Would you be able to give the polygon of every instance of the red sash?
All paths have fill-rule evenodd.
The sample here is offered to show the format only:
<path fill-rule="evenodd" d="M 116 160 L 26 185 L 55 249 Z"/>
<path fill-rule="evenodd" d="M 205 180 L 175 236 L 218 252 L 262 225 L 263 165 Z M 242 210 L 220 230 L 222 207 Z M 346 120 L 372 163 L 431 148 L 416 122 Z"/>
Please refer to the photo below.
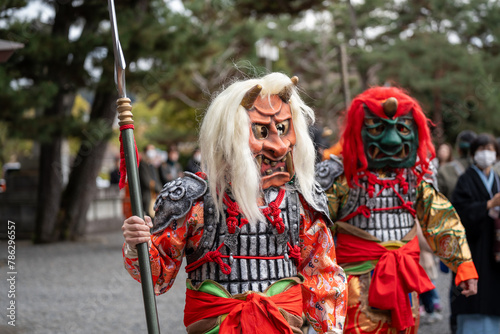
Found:
<path fill-rule="evenodd" d="M 376 242 L 351 235 L 337 233 L 337 262 L 341 264 L 361 261 L 378 260 L 373 273 L 369 290 L 368 301 L 370 306 L 384 310 L 391 310 L 392 326 L 399 330 L 414 326 L 414 321 L 408 294 L 413 291 L 420 294 L 434 288 L 434 286 L 419 263 L 420 250 L 417 237 L 413 238 L 410 242 L 396 250 L 389 250 Z"/>
<path fill-rule="evenodd" d="M 219 297 L 203 292 L 186 289 L 186 301 L 184 315 L 184 323 L 186 327 L 195 322 L 205 318 L 216 317 L 224 314 L 228 314 L 222 323 L 219 332 L 224 334 L 249 333 L 278 333 L 293 334 L 289 325 L 279 310 L 279 308 L 298 316 L 302 316 L 302 298 L 301 285 L 297 285 L 279 294 L 269 297 L 254 293 L 248 294 L 245 300 Z"/>

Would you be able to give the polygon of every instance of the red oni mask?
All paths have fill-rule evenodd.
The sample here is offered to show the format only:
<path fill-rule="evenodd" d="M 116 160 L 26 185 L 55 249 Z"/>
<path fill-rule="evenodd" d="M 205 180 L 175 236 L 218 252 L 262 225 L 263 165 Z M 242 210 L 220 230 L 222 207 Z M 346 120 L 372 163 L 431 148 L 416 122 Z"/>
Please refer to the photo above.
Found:
<path fill-rule="evenodd" d="M 277 95 L 272 95 L 263 97 L 259 95 L 254 102 L 253 107 L 247 110 L 251 121 L 251 127 L 249 145 L 258 166 L 259 166 L 262 178 L 262 188 L 265 189 L 274 186 L 281 186 L 290 181 L 294 174 L 292 151 L 296 141 L 296 137 L 293 125 L 290 105 L 286 103 Z"/>

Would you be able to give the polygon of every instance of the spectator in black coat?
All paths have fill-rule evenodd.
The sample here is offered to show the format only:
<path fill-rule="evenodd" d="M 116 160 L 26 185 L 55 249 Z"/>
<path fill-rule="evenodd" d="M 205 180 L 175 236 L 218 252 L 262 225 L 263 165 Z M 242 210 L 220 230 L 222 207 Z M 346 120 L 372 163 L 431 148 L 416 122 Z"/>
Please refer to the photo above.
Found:
<path fill-rule="evenodd" d="M 467 240 L 472 254 L 472 258 L 478 272 L 478 294 L 468 297 L 458 294 L 451 301 L 452 313 L 457 314 L 457 334 L 469 333 L 496 334 L 500 333 L 500 263 L 496 262 L 494 256 L 494 246 L 495 238 L 494 221 L 498 216 L 500 205 L 500 178 L 494 171 L 492 167 L 496 160 L 496 142 L 493 136 L 486 134 L 480 134 L 471 144 L 471 154 L 474 158 L 474 162 L 459 179 L 452 195 L 452 202 L 458 213 L 466 230 Z"/>
<path fill-rule="evenodd" d="M 138 172 L 139 172 L 139 176 L 141 189 L 142 201 L 144 213 L 152 217 L 154 217 L 153 205 L 157 195 L 159 194 L 162 188 L 157 168 L 153 164 L 156 158 L 157 153 L 154 145 L 150 144 L 145 147 L 145 148 L 140 160 Z"/>

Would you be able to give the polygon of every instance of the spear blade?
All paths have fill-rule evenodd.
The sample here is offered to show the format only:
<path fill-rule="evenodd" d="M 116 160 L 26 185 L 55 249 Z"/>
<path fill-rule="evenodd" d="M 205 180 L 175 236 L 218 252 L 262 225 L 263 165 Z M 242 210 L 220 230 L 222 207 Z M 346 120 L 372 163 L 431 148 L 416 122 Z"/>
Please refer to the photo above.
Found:
<path fill-rule="evenodd" d="M 114 74 L 114 78 L 115 82 L 118 92 L 120 98 L 126 97 L 126 93 L 125 74 L 126 64 L 121 45 L 119 38 L 118 30 L 116 20 L 116 13 L 114 4 L 114 0 L 108 0 L 108 8 L 110 16 L 110 20 L 112 36 L 113 47 L 115 63 Z"/>

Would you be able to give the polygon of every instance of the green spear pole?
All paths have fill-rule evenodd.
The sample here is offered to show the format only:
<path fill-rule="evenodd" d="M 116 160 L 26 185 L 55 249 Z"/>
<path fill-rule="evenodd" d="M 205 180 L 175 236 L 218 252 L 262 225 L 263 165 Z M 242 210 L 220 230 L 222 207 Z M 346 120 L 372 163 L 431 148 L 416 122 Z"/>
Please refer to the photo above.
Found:
<path fill-rule="evenodd" d="M 133 118 L 131 100 L 126 97 L 125 74 L 126 65 L 118 34 L 115 9 L 113 0 L 108 0 L 108 6 L 110 17 L 115 63 L 115 81 L 119 96 L 117 103 L 117 107 L 119 122 L 126 165 L 129 190 L 132 209 L 133 214 L 143 219 L 144 217 L 141 198 L 141 192 L 139 184 L 138 170 L 133 129 Z M 153 334 L 160 334 L 157 312 L 156 301 L 153 286 L 152 276 L 149 258 L 148 243 L 142 243 L 137 245 L 141 281 L 148 333 Z"/>

